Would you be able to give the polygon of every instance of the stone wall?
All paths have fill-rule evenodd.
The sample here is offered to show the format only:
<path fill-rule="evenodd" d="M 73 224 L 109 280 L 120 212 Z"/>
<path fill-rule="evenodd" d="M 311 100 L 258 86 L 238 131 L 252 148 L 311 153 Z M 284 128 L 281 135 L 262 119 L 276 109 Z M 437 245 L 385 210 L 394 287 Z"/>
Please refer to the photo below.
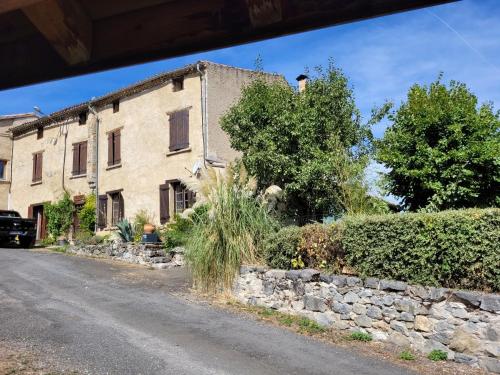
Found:
<path fill-rule="evenodd" d="M 368 278 L 364 280 L 357 277 L 322 274 L 312 269 L 287 271 L 283 270 L 270 270 L 263 267 L 243 266 L 234 288 L 235 297 L 243 303 L 268 307 L 286 313 L 303 315 L 315 320 L 320 324 L 340 330 L 369 332 L 376 341 L 388 341 L 405 348 L 412 348 L 423 353 L 427 353 L 434 349 L 446 350 L 449 359 L 459 362 L 482 367 L 495 373 L 500 373 L 500 295 L 409 285 L 404 282 Z"/>
<path fill-rule="evenodd" d="M 85 245 L 73 245 L 68 248 L 67 252 L 79 255 L 109 258 L 130 263 L 148 265 L 158 269 L 170 268 L 184 265 L 183 248 L 179 247 L 172 249 L 167 253 L 161 244 L 146 244 L 124 243 L 105 243 L 107 244 Z"/>

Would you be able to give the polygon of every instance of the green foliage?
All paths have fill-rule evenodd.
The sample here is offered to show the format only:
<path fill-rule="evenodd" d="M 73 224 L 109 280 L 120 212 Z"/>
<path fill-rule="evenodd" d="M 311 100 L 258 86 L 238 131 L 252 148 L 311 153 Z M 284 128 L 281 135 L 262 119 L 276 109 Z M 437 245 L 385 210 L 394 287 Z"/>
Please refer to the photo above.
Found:
<path fill-rule="evenodd" d="M 372 336 L 369 334 L 364 332 L 356 331 L 358 332 L 353 332 L 347 337 L 349 340 L 367 342 L 372 341 Z"/>
<path fill-rule="evenodd" d="M 118 232 L 117 232 L 121 239 L 125 242 L 131 242 L 134 240 L 134 236 L 135 236 L 134 230 L 130 222 L 126 219 L 123 220 L 117 223 Z"/>
<path fill-rule="evenodd" d="M 317 68 L 315 76 L 311 78 L 305 91 L 300 93 L 281 81 L 269 83 L 263 79 L 255 80 L 243 90 L 241 100 L 221 119 L 221 126 L 229 134 L 232 147 L 243 153 L 242 161 L 250 173 L 257 177 L 259 190 L 274 184 L 283 188 L 286 196 L 289 211 L 304 223 L 306 219 L 318 219 L 333 212 L 344 211 L 338 200 L 338 182 L 336 177 L 335 156 L 340 146 L 350 160 L 363 164 L 370 147 L 371 133 L 368 125 L 362 125 L 359 112 L 356 106 L 352 90 L 349 86 L 347 77 L 331 63 L 327 69 Z M 376 122 L 381 114 L 375 113 L 371 122 Z"/>
<path fill-rule="evenodd" d="M 327 268 L 335 272 L 340 272 L 345 262 L 345 257 L 340 239 L 341 234 L 341 230 L 339 226 L 326 225 L 320 224 L 311 224 L 303 227 L 295 256 L 292 260 L 293 268 L 312 268 L 323 269 Z"/>
<path fill-rule="evenodd" d="M 149 212 L 148 210 L 143 209 L 136 212 L 136 213 L 133 220 L 134 240 L 136 242 L 140 242 L 144 233 L 144 225 L 147 224 L 152 224 L 154 221 L 154 215 Z"/>
<path fill-rule="evenodd" d="M 166 228 L 162 233 L 162 240 L 164 244 L 165 249 L 172 249 L 172 248 L 185 245 L 188 239 L 190 233 L 193 226 L 193 220 L 184 218 L 177 214 L 176 214 L 173 221 L 171 223 L 167 224 Z"/>
<path fill-rule="evenodd" d="M 296 253 L 301 236 L 301 228 L 296 226 L 287 226 L 282 228 L 277 232 L 271 235 L 266 242 L 265 251 L 266 260 L 267 264 L 273 268 L 284 269 L 288 269 L 292 268 L 291 262 Z"/>
<path fill-rule="evenodd" d="M 90 234 L 94 233 L 95 229 L 96 217 L 96 195 L 92 194 L 85 197 L 85 202 L 82 208 L 77 213 L 79 219 L 80 225 L 80 231 L 85 233 Z"/>
<path fill-rule="evenodd" d="M 378 142 L 376 159 L 391 169 L 386 178 L 386 189 L 394 195 L 402 197 L 405 208 L 414 211 L 424 208 L 439 210 L 456 208 L 500 206 L 500 112 L 494 113 L 493 104 L 488 103 L 478 107 L 477 97 L 463 84 L 453 81 L 447 86 L 441 82 L 440 78 L 429 86 L 414 85 L 409 91 L 406 102 L 388 117 L 393 123 L 386 131 L 382 140 Z"/>
<path fill-rule="evenodd" d="M 210 208 L 208 214 L 195 222 L 189 236 L 186 246 L 186 259 L 192 273 L 195 286 L 201 290 L 213 292 L 231 288 L 234 278 L 243 262 L 254 264 L 260 262 L 264 255 L 264 245 L 269 234 L 275 230 L 276 224 L 265 208 L 252 194 L 245 183 L 235 176 L 234 170 L 230 167 L 223 173 L 209 167 L 202 181 L 203 185 L 198 192 L 204 196 Z"/>
<path fill-rule="evenodd" d="M 44 206 L 44 213 L 47 219 L 47 229 L 50 236 L 55 239 L 63 235 L 67 235 L 68 232 L 73 222 L 74 205 L 68 193 L 65 193 L 59 201 L 52 203 L 46 203 Z"/>
<path fill-rule="evenodd" d="M 348 264 L 360 272 L 362 276 L 369 276 L 407 281 L 418 284 L 471 289 L 500 290 L 500 253 L 497 248 L 500 241 L 500 209 L 467 209 L 469 210 L 447 211 L 436 213 L 410 213 L 346 218 L 343 223 L 342 243 L 347 256 Z"/>
<path fill-rule="evenodd" d="M 443 361 L 447 360 L 448 356 L 447 352 L 441 350 L 435 349 L 428 354 L 428 359 L 432 360 L 433 361 Z"/>
<path fill-rule="evenodd" d="M 416 359 L 416 357 L 412 352 L 408 350 L 405 350 L 401 352 L 399 358 L 406 361 L 412 361 Z"/>
<path fill-rule="evenodd" d="M 317 322 L 306 317 L 300 317 L 297 323 L 298 323 L 299 328 L 299 332 L 303 333 L 314 334 L 321 333 L 327 330 L 322 326 L 317 323 Z"/>

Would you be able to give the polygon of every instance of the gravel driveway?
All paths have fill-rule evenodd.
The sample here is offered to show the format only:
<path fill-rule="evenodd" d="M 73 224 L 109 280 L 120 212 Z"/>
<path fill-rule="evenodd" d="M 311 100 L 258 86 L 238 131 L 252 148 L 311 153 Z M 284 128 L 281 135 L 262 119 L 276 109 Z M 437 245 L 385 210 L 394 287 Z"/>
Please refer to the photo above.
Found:
<path fill-rule="evenodd" d="M 183 270 L 153 271 L 141 267 L 52 253 L 17 249 L 0 249 L 0 342 L 24 342 L 60 364 L 76 370 L 83 374 L 178 374 L 302 374 L 334 374 L 338 375 L 357 374 L 410 374 L 409 370 L 341 348 L 319 342 L 297 334 L 191 300 L 187 292 L 188 280 Z"/>

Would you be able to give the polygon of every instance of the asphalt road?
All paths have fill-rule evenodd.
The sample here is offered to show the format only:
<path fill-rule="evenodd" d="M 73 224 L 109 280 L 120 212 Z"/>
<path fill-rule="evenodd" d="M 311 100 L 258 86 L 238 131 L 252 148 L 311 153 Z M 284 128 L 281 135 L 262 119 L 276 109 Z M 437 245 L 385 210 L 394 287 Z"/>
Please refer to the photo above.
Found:
<path fill-rule="evenodd" d="M 357 374 L 409 374 L 408 370 L 341 348 L 319 342 L 297 334 L 191 300 L 186 290 L 187 280 L 183 270 L 155 271 L 115 263 L 59 254 L 15 249 L 0 249 L 0 340 L 26 343 L 42 351 L 45 355 L 86 374 L 178 374 L 302 374 L 334 374 L 338 375 Z"/>

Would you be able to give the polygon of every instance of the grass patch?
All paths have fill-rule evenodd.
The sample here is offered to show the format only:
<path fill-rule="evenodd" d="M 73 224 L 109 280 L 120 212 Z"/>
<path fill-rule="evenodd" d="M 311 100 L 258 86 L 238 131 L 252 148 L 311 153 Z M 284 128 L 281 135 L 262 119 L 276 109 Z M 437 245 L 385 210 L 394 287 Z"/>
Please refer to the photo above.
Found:
<path fill-rule="evenodd" d="M 362 332 L 352 332 L 351 334 L 347 336 L 348 341 L 349 340 L 356 341 L 368 342 L 372 341 L 372 337 L 370 334 Z"/>
<path fill-rule="evenodd" d="M 429 359 L 432 361 L 443 361 L 447 360 L 448 356 L 447 352 L 441 350 L 435 349 L 436 350 L 432 350 L 428 355 L 428 359 Z"/>
<path fill-rule="evenodd" d="M 305 317 L 300 317 L 298 321 L 298 323 L 299 331 L 303 333 L 315 334 L 324 332 L 326 329 L 313 320 L 310 319 Z"/>
<path fill-rule="evenodd" d="M 412 361 L 416 359 L 416 357 L 412 352 L 408 350 L 405 350 L 401 352 L 399 358 L 406 361 Z"/>
<path fill-rule="evenodd" d="M 67 251 L 67 246 L 60 246 L 56 247 L 51 247 L 50 250 L 55 252 L 62 253 L 66 253 Z"/>
<path fill-rule="evenodd" d="M 284 315 L 286 316 L 282 316 L 278 319 L 279 323 L 288 327 L 292 326 L 296 319 L 297 318 L 290 315 Z"/>
<path fill-rule="evenodd" d="M 276 311 L 269 308 L 263 308 L 263 309 L 257 312 L 260 316 L 267 317 L 271 317 L 277 314 L 277 312 Z"/>

